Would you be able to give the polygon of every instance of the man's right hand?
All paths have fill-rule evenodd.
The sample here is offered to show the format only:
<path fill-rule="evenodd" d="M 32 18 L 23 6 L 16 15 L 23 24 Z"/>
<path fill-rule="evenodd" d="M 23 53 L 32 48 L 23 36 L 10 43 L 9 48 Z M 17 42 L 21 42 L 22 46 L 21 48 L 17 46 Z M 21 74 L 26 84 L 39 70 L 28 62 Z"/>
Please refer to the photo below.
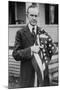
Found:
<path fill-rule="evenodd" d="M 34 53 L 38 53 L 40 49 L 40 48 L 44 48 L 41 46 L 35 45 L 31 47 L 31 51 Z"/>

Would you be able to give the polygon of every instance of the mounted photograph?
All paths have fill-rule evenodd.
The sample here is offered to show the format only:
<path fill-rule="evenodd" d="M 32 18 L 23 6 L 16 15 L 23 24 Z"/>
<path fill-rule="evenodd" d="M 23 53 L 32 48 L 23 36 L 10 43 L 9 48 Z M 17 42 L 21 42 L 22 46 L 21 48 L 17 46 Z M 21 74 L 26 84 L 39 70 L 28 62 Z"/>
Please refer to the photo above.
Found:
<path fill-rule="evenodd" d="M 34 2 L 30 2 L 12 1 L 8 1 L 8 87 L 9 89 L 22 88 L 42 87 L 54 86 L 58 86 L 59 84 L 59 50 L 59 24 L 58 22 L 59 18 L 58 14 L 59 4 L 47 3 L 43 3 L 39 2 L 39 3 Z"/>

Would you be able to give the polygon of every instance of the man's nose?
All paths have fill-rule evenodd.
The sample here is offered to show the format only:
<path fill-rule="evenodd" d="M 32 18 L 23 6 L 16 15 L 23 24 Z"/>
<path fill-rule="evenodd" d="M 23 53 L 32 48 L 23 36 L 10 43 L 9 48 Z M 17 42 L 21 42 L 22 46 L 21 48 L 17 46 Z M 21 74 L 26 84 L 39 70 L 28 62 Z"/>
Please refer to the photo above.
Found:
<path fill-rule="evenodd" d="M 34 14 L 33 19 L 36 19 L 35 15 Z"/>

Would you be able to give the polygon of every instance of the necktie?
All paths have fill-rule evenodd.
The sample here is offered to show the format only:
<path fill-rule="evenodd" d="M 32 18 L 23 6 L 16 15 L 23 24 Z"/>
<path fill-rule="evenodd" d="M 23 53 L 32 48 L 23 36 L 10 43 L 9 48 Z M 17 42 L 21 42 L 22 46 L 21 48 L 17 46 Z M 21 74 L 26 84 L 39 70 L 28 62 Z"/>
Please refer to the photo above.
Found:
<path fill-rule="evenodd" d="M 32 31 L 33 36 L 35 36 L 35 31 L 34 30 L 35 28 L 33 26 Z"/>
<path fill-rule="evenodd" d="M 36 39 L 36 35 L 34 30 L 36 29 L 33 27 L 32 30 L 33 41 L 35 44 Z"/>

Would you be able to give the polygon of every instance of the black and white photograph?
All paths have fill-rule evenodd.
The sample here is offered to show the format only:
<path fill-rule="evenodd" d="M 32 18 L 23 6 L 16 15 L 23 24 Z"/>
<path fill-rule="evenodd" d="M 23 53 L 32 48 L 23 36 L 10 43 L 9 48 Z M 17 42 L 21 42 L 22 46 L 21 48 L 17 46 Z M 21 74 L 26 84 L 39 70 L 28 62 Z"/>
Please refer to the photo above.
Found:
<path fill-rule="evenodd" d="M 43 87 L 58 86 L 59 84 L 59 50 L 59 24 L 58 20 L 59 20 L 58 12 L 59 8 L 59 4 L 47 3 L 35 2 L 31 2 L 13 1 L 8 1 L 8 87 L 9 89 L 24 88 L 39 87 Z"/>

